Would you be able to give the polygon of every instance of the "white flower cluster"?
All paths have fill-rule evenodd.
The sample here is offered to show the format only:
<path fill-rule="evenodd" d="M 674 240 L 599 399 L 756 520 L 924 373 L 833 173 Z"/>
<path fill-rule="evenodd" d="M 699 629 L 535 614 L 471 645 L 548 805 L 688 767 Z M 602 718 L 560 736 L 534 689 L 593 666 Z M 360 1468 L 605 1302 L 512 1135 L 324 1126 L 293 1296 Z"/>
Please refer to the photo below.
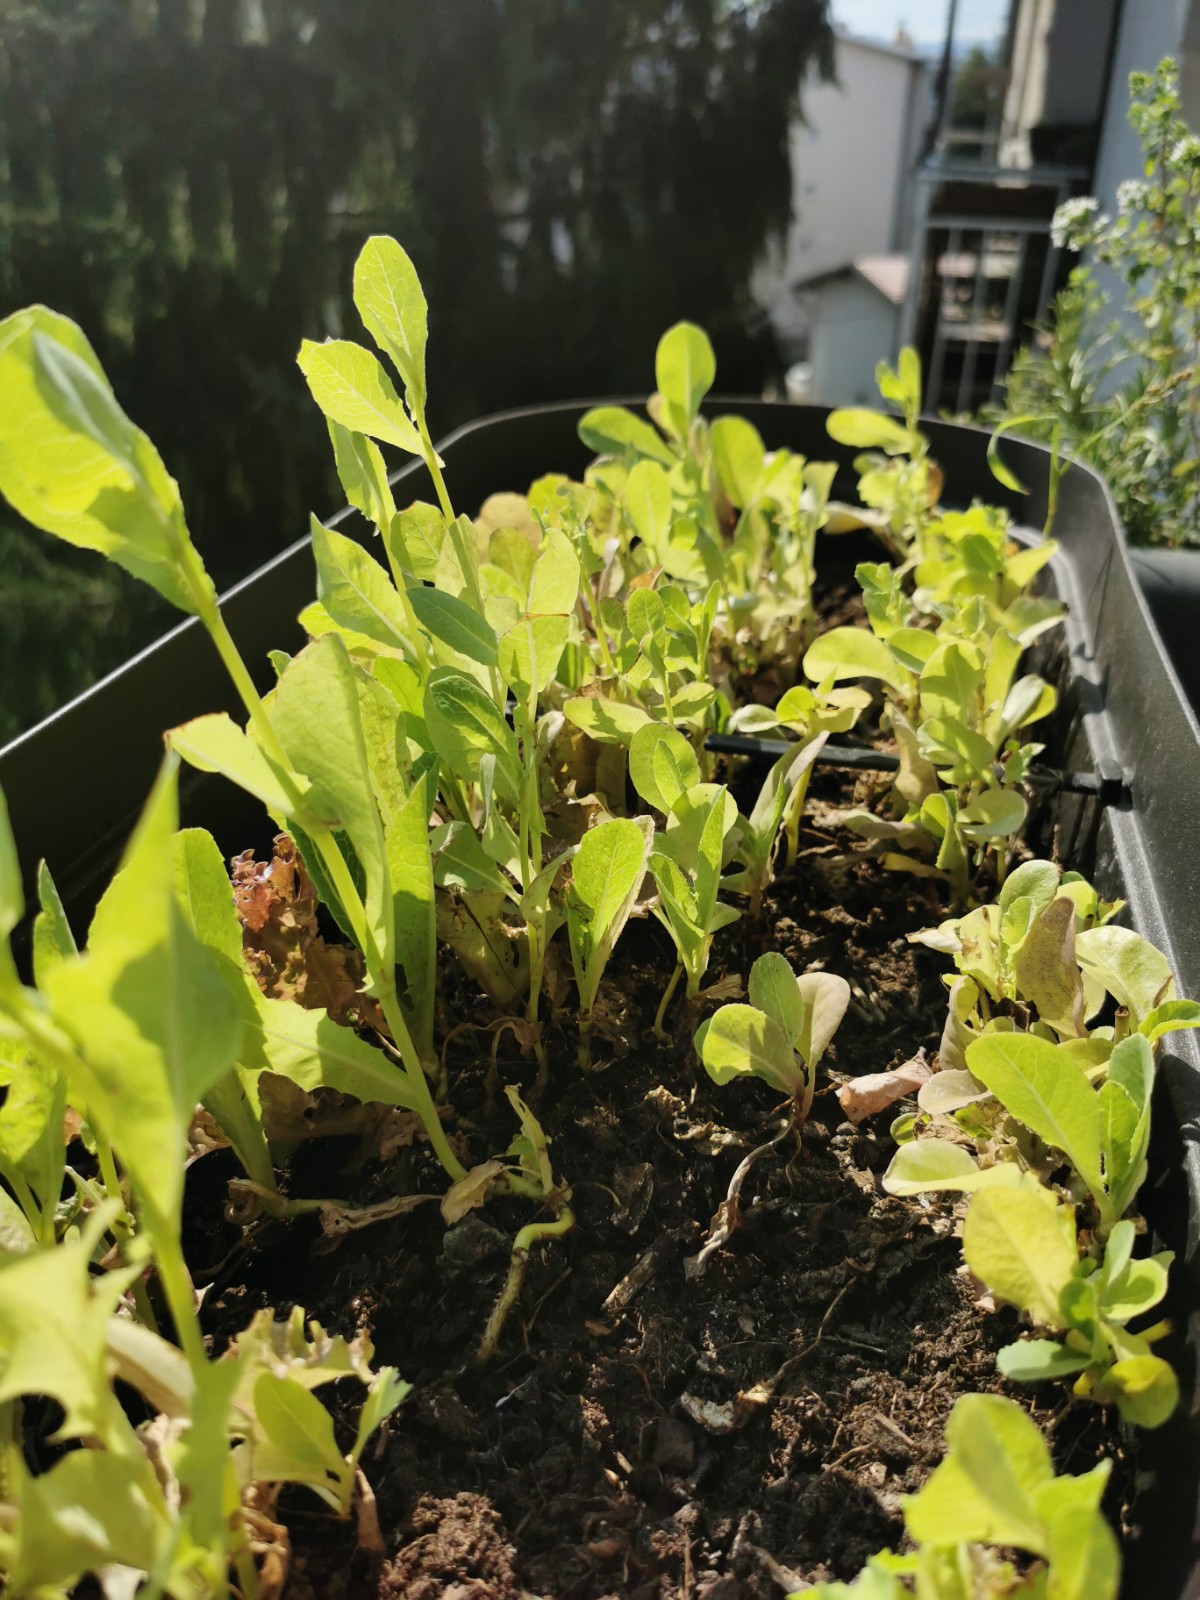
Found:
<path fill-rule="evenodd" d="M 1097 198 L 1088 196 L 1075 198 L 1065 202 L 1057 208 L 1051 223 L 1051 240 L 1056 249 L 1079 250 L 1087 244 L 1097 231 L 1103 228 L 1110 220 L 1106 214 L 1099 212 Z"/>
<path fill-rule="evenodd" d="M 1121 213 L 1131 213 L 1145 207 L 1149 193 L 1149 186 L 1145 181 L 1137 179 L 1126 179 L 1119 184 L 1117 192 L 1117 202 Z"/>
<path fill-rule="evenodd" d="M 1189 134 L 1176 142 L 1171 151 L 1170 158 L 1173 162 L 1195 162 L 1200 159 L 1200 138 L 1195 134 Z"/>

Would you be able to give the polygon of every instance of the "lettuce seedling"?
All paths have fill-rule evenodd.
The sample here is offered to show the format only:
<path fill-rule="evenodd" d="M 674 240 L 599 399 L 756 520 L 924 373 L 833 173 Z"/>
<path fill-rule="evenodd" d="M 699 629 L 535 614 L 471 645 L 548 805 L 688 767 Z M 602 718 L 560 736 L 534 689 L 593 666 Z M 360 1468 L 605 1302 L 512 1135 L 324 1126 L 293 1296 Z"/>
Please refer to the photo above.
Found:
<path fill-rule="evenodd" d="M 677 951 L 677 965 L 661 1000 L 654 1026 L 657 1036 L 664 1039 L 663 1019 L 681 975 L 686 977 L 685 996 L 695 999 L 706 971 L 714 933 L 738 919 L 739 911 L 718 899 L 727 841 L 738 816 L 736 805 L 725 786 L 701 783 L 684 790 L 671 804 L 665 829 L 657 831 L 648 862 L 659 896 L 650 909 L 670 934 Z"/>
<path fill-rule="evenodd" d="M 819 738 L 818 754 L 828 736 L 846 732 L 854 726 L 860 714 L 871 702 L 869 692 L 855 688 L 836 688 L 825 682 L 815 691 L 804 685 L 794 685 L 781 696 L 775 707 L 753 704 L 740 707 L 728 718 L 728 730 L 757 737 L 781 729 L 796 737 L 803 749 Z M 791 869 L 798 855 L 800 823 L 811 771 L 809 766 L 800 773 L 784 803 L 782 824 L 786 840 L 786 866 Z"/>
<path fill-rule="evenodd" d="M 725 1004 L 696 1031 L 695 1046 L 708 1074 L 716 1083 L 726 1083 L 745 1076 L 756 1076 L 790 1097 L 796 1122 L 807 1120 L 815 1090 L 817 1069 L 844 1016 L 850 1000 L 850 985 L 838 975 L 816 970 L 797 976 L 784 956 L 771 952 L 757 958 L 751 970 L 748 987 L 750 1004 Z"/>
<path fill-rule="evenodd" d="M 1065 605 L 1055 597 L 1030 593 L 1032 585 L 1057 552 L 1057 543 L 1046 538 L 1033 545 L 1018 544 L 1012 537 L 1011 519 L 998 507 L 975 505 L 965 512 L 945 511 L 925 529 L 923 560 L 916 566 L 914 604 L 923 614 L 941 616 L 967 613 L 967 602 L 974 600 L 982 607 L 987 632 L 1008 631 L 1026 647 L 1065 616 Z"/>
<path fill-rule="evenodd" d="M 203 1100 L 253 1180 L 270 1198 L 275 1196 L 274 1174 L 263 1134 L 259 1080 L 264 1071 L 287 1079 L 309 1093 L 323 1086 L 362 1101 L 417 1110 L 406 1075 L 397 1071 L 386 1053 L 322 1011 L 265 995 L 245 962 L 241 930 L 231 896 L 229 880 L 216 843 L 203 829 L 188 829 L 174 838 L 174 881 L 178 903 L 195 936 L 213 953 L 242 1022 L 242 1038 L 234 1071 L 215 1083 Z M 288 1203 L 274 1200 L 275 1210 Z"/>
<path fill-rule="evenodd" d="M 1108 1060 L 1103 1084 L 1094 1087 L 1085 1068 L 1068 1047 L 1029 1034 L 993 1033 L 971 1043 L 966 1052 L 968 1070 L 1021 1125 L 1066 1158 L 1096 1209 L 1101 1236 L 1106 1236 L 1134 1199 L 1145 1175 L 1154 1073 L 1153 1051 L 1146 1037 L 1134 1034 L 1116 1046 Z"/>
<path fill-rule="evenodd" d="M 813 767 L 827 739 L 826 733 L 818 733 L 778 757 L 769 770 L 749 815 L 739 814 L 737 825 L 737 856 L 742 864 L 741 870 L 725 878 L 726 889 L 749 896 L 749 916 L 755 920 L 761 915 L 763 897 L 774 878 L 774 862 L 778 838 L 789 818 L 795 818 L 797 831 Z"/>
<path fill-rule="evenodd" d="M 469 1190 L 474 1180 L 480 1199 L 484 1191 L 477 1184 L 482 1176 L 484 1187 L 502 1174 L 508 1191 L 539 1203 L 552 1213 L 549 1219 L 525 1224 L 514 1239 L 507 1278 L 485 1325 L 476 1358 L 481 1365 L 495 1356 L 506 1319 L 519 1299 L 531 1252 L 542 1241 L 563 1236 L 574 1227 L 570 1189 L 555 1181 L 549 1154 L 549 1140 L 538 1120 L 514 1087 L 508 1086 L 505 1092 L 521 1128 L 509 1147 L 505 1161 L 490 1161 L 453 1186 L 442 1206 L 445 1214 L 457 1191 Z M 477 1200 L 471 1196 L 460 1208 L 460 1214 Z"/>
<path fill-rule="evenodd" d="M 21 1249 L 30 1244 L 53 1245 L 58 1235 L 60 1200 L 66 1168 L 63 1128 L 67 1107 L 68 1083 L 59 1063 L 38 1054 L 21 1035 L 0 1039 L 0 1085 L 7 1091 L 0 1112 L 0 1172 L 8 1191 L 0 1190 L 0 1236 Z M 77 953 L 58 892 L 45 862 L 41 862 L 38 874 L 39 909 L 33 929 L 33 959 L 35 983 L 44 983 L 54 966 Z M 120 1196 L 109 1147 L 101 1140 L 96 1152 L 112 1199 Z M 0 792 L 0 850 L 14 851 L 4 798 Z M 15 904 L 21 904 L 19 878 L 14 880 Z M 21 992 L 14 984 L 9 992 L 14 999 Z M 0 945 L 7 946 L 7 932 L 1 932 Z M 5 999 L 0 993 L 0 1014 L 5 1013 Z"/>
<path fill-rule="evenodd" d="M 901 765 L 894 789 L 896 820 L 888 822 L 865 812 L 850 812 L 845 823 L 881 849 L 885 866 L 946 879 L 958 904 L 968 903 L 973 867 L 992 857 L 998 879 L 1004 880 L 1010 840 L 1024 822 L 1027 806 L 1019 788 L 1041 746 L 1022 742 L 1022 731 L 1054 710 L 1055 690 L 1036 675 L 1015 677 L 1024 646 L 1062 616 L 1062 606 L 1024 593 L 1053 549 L 1018 550 L 1008 538 L 1007 523 L 980 508 L 958 519 L 945 518 L 937 558 L 918 565 L 918 591 L 909 599 L 895 570 L 886 564 L 864 563 L 857 568 L 871 631 L 840 626 L 821 636 L 804 656 L 804 673 L 816 683 L 872 678 L 883 686 L 888 702 L 887 717 L 900 747 Z M 936 619 L 936 632 L 917 624 Z"/>
<path fill-rule="evenodd" d="M 1100 1237 L 1105 1237 L 1131 1205 L 1144 1178 L 1154 1072 L 1153 1050 L 1146 1035 L 1132 1034 L 1105 1053 L 1076 1051 L 1070 1042 L 1057 1044 L 1030 1032 L 994 1031 L 975 1039 L 966 1049 L 961 1099 L 969 1105 L 988 1093 L 1016 1126 L 1059 1155 L 1049 1159 L 1021 1135 L 1003 1153 L 1031 1170 L 1046 1171 L 1065 1160 L 1074 1172 L 1070 1183 L 1078 1198 L 1093 1203 Z M 965 1148 L 933 1139 L 921 1139 L 902 1144 L 883 1179 L 886 1190 L 909 1195 L 929 1189 L 975 1189 L 985 1182 L 1010 1181 L 1001 1167 L 980 1168 Z M 924 1087 L 935 1085 L 942 1074 L 935 1074 Z M 986 1137 L 995 1131 L 985 1125 L 979 1131 Z M 1091 1081 L 1098 1070 L 1104 1074 L 1101 1083 Z"/>
<path fill-rule="evenodd" d="M 405 392 L 402 402 L 381 362 L 366 349 L 348 340 L 304 341 L 297 359 L 314 398 L 330 422 L 338 468 L 350 499 L 390 533 L 394 509 L 377 450 L 369 446 L 374 439 L 422 459 L 430 472 L 444 517 L 452 523 L 454 515 L 427 423 L 425 360 L 428 332 L 428 307 L 416 270 L 406 253 L 393 238 L 376 235 L 368 239 L 355 263 L 353 291 L 355 304 L 366 329 L 396 369 Z"/>
<path fill-rule="evenodd" d="M 669 330 L 660 342 L 656 363 L 660 390 L 647 407 L 660 432 L 625 408 L 604 406 L 587 413 L 580 424 L 581 439 L 601 456 L 587 476 L 612 511 L 607 519 L 599 507 L 592 511 L 597 534 L 616 535 L 628 576 L 663 570 L 675 584 L 708 591 L 729 670 L 748 673 L 769 670 L 785 685 L 794 675 L 795 662 L 813 630 L 812 590 L 817 532 L 827 523 L 834 466 L 808 462 L 786 450 L 768 451 L 756 429 L 742 417 L 723 416 L 706 425 L 697 408 L 716 370 L 710 343 L 700 330 L 683 323 Z M 693 674 L 697 685 L 709 670 L 702 655 Z M 602 626 L 596 632 L 602 658 L 608 656 Z M 613 676 L 612 661 L 603 659 L 604 676 Z"/>
<path fill-rule="evenodd" d="M 612 818 L 589 829 L 572 859 L 572 877 L 566 900 L 566 919 L 580 1007 L 581 1051 L 586 1064 L 589 1048 L 592 1015 L 600 980 L 627 921 L 646 872 L 647 859 L 654 832 L 651 818 L 631 819 Z"/>
<path fill-rule="evenodd" d="M 1200 1005 L 1174 999 L 1174 983 L 1166 957 L 1135 931 L 1111 924 L 1123 902 L 1104 902 L 1079 874 L 1065 873 L 1053 862 L 1027 861 L 1009 875 L 996 902 L 909 937 L 952 958 L 958 971 L 939 1051 L 939 1071 L 923 1093 L 926 1109 L 951 1110 L 942 1081 L 945 1071 L 965 1070 L 965 1049 L 972 1039 L 995 1028 L 1025 1025 L 1048 1037 L 1070 1042 L 1081 1059 L 1100 1066 L 1117 1040 L 1136 1029 L 1154 1043 L 1163 1032 L 1200 1025 Z M 1086 1026 L 1100 1014 L 1110 994 L 1119 1006 L 1113 1026 Z"/>
<path fill-rule="evenodd" d="M 876 678 L 899 698 L 891 719 L 905 760 L 895 788 L 903 811 L 902 821 L 888 828 L 868 813 L 850 813 L 846 825 L 877 839 L 929 836 L 935 855 L 934 874 L 946 877 L 959 904 L 967 902 L 972 862 L 990 849 L 997 852 L 998 876 L 1003 877 L 1005 843 L 1024 823 L 1027 806 L 1017 787 L 1038 747 L 1018 743 L 1018 731 L 1050 713 L 1056 701 L 1053 689 L 1033 674 L 1013 681 L 1022 649 L 1017 639 L 1003 630 L 988 636 L 977 611 L 944 624 L 937 634 L 892 623 L 895 612 L 874 568 L 868 569 L 875 602 L 872 631 L 841 627 L 821 636 L 805 655 L 804 670 L 812 681 Z M 893 851 L 884 856 L 884 865 L 930 875 L 930 863 Z"/>
<path fill-rule="evenodd" d="M 1129 1332 L 1127 1324 L 1159 1304 L 1165 1294 L 1172 1251 L 1136 1260 L 1132 1254 L 1136 1230 L 1133 1221 L 1123 1220 L 1112 1228 L 1100 1259 L 1079 1256 L 1073 1207 L 1061 1204 L 1047 1188 L 1033 1186 L 983 1190 L 972 1198 L 963 1230 L 963 1253 L 967 1266 L 995 1298 L 1014 1305 L 1027 1314 L 1037 1328 L 1060 1337 L 1022 1339 L 1001 1349 L 997 1359 L 1002 1374 L 1020 1383 L 1075 1376 L 1074 1394 L 1117 1405 L 1127 1422 L 1150 1429 L 1162 1425 L 1175 1410 L 1179 1396 L 1178 1380 L 1169 1364 L 1151 1352 L 1151 1342 L 1168 1331 L 1166 1323 L 1141 1335 Z"/>
<path fill-rule="evenodd" d="M 435 949 L 435 909 L 427 824 L 430 795 L 420 778 L 406 788 L 396 768 L 399 708 L 382 682 L 368 675 L 353 661 L 342 638 L 332 632 L 315 640 L 289 662 L 263 707 L 286 766 L 282 770 L 251 736 L 222 714 L 201 717 L 171 732 L 167 742 L 195 767 L 220 772 L 265 802 L 276 822 L 295 837 L 322 898 L 363 954 L 373 995 L 381 1007 L 400 1058 L 410 1097 L 448 1174 L 456 1178 L 464 1170 L 448 1144 L 429 1091 L 424 1064 L 432 1058 L 432 980 Z M 407 1016 L 401 1003 L 396 966 L 401 959 L 411 1006 Z"/>
<path fill-rule="evenodd" d="M 921 370 L 916 351 L 907 347 L 901 351 L 895 371 L 882 362 L 876 367 L 876 381 L 883 399 L 901 408 L 904 421 L 868 408 L 840 408 L 830 413 L 826 429 L 836 442 L 864 451 L 855 461 L 861 507 L 836 506 L 839 528 L 867 526 L 875 531 L 899 563 L 906 563 L 921 553 L 924 528 L 941 494 L 942 474 L 929 455 L 928 442 L 918 427 L 921 399 Z"/>
<path fill-rule="evenodd" d="M 828 499 L 836 468 L 830 463 L 808 463 L 784 449 L 768 453 L 756 429 L 742 417 L 717 417 L 710 429 L 713 464 L 721 490 L 738 517 L 724 552 L 721 579 L 726 611 L 723 623 L 731 653 L 742 671 L 760 673 L 769 669 L 779 681 L 789 682 L 814 625 L 812 594 L 817 533 L 828 521 Z M 740 635 L 747 629 L 754 643 L 745 649 Z"/>
<path fill-rule="evenodd" d="M 916 1550 L 902 1557 L 886 1551 L 871 1559 L 854 1583 L 821 1583 L 788 1596 L 788 1600 L 938 1600 L 976 1600 L 1002 1595 L 1013 1600 L 1115 1600 L 1120 1582 L 1120 1547 L 1100 1508 L 1112 1464 L 1105 1459 L 1085 1474 L 1056 1476 L 1047 1443 L 1034 1422 L 1012 1401 L 996 1395 L 965 1395 L 956 1402 L 946 1427 L 947 1454 L 919 1492 L 903 1500 L 904 1525 Z M 1020 1573 L 998 1552 L 1018 1549 L 1035 1559 Z"/>
<path fill-rule="evenodd" d="M 164 1338 L 118 1313 L 117 1305 L 136 1268 L 93 1275 L 88 1268 L 116 1208 L 105 1205 L 88 1219 L 80 1233 L 53 1249 L 0 1257 L 0 1408 L 10 1411 L 28 1396 L 49 1396 L 63 1409 L 57 1438 L 74 1446 L 37 1477 L 29 1473 L 16 1435 L 0 1446 L 0 1568 L 14 1594 L 66 1594 L 89 1572 L 103 1583 L 122 1573 L 135 1581 L 150 1573 L 161 1594 L 215 1600 L 229 1593 L 232 1563 L 242 1595 L 259 1593 L 255 1558 L 283 1483 L 305 1484 L 341 1517 L 349 1513 L 364 1446 L 409 1391 L 391 1367 L 372 1372 L 370 1341 L 332 1338 L 296 1308 L 285 1323 L 262 1311 L 220 1360 L 186 1359 Z M 332 1417 L 311 1390 L 345 1376 L 357 1377 L 366 1390 L 353 1443 L 344 1453 L 335 1441 Z M 115 1390 L 117 1380 L 139 1393 L 155 1420 L 135 1431 Z M 274 1564 L 287 1568 L 285 1543 L 273 1549 Z"/>
<path fill-rule="evenodd" d="M 62 1128 L 67 1105 L 65 1079 L 53 1065 L 46 1065 L 24 1042 L 0 1038 L 0 1086 L 7 1091 L 0 1113 L 0 1176 L 7 1187 L 0 1190 L 0 1244 L 10 1247 L 54 1244 L 57 1232 L 56 1218 L 65 1170 Z"/>
<path fill-rule="evenodd" d="M 1022 1308 L 1038 1326 L 1063 1337 L 1020 1341 L 1000 1352 L 1001 1371 L 1021 1382 L 1076 1374 L 1075 1393 L 1117 1404 L 1129 1421 L 1153 1428 L 1167 1419 L 1178 1399 L 1174 1373 L 1149 1347 L 1164 1329 L 1133 1335 L 1125 1324 L 1155 1306 L 1165 1294 L 1169 1251 L 1145 1261 L 1132 1261 L 1134 1223 L 1125 1219 L 1146 1176 L 1154 1073 L 1153 1044 L 1143 1032 L 1127 1035 L 1100 1058 L 1104 1075 L 1098 1086 L 1089 1080 L 1089 1062 L 1066 1044 L 1033 1035 L 993 1031 L 966 1048 L 967 1077 L 980 1093 L 989 1093 L 1019 1128 L 1009 1161 L 981 1168 L 963 1146 L 931 1138 L 902 1144 L 883 1181 L 888 1193 L 911 1194 L 937 1189 L 974 1191 L 963 1236 L 966 1263 L 993 1294 Z M 1067 1187 L 1074 1198 L 1093 1207 L 1094 1224 L 1080 1242 L 1073 1205 L 1063 1204 L 1037 1176 L 1066 1161 L 1072 1172 Z M 1040 1156 L 1027 1140 L 1031 1133 L 1052 1156 Z"/>
<path fill-rule="evenodd" d="M 565 701 L 563 709 L 568 719 L 599 742 L 628 743 L 636 729 L 652 721 L 698 730 L 706 724 L 717 692 L 707 680 L 707 656 L 716 608 L 716 590 L 710 589 L 695 603 L 674 583 L 657 588 L 634 587 L 623 607 L 619 601 L 608 602 L 598 640 L 610 628 L 616 641 L 606 660 L 599 664 L 604 676 L 583 686 L 580 692 Z"/>

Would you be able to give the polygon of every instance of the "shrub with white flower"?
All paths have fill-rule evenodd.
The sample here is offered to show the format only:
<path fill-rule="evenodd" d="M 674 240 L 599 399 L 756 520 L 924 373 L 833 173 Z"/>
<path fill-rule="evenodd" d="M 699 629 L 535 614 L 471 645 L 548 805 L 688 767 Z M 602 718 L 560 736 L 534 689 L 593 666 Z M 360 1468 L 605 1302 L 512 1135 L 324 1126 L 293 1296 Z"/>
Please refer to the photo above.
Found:
<path fill-rule="evenodd" d="M 1056 248 L 1080 251 L 1094 240 L 1110 220 L 1105 214 L 1100 213 L 1097 199 L 1093 197 L 1078 197 L 1066 201 L 1057 208 L 1051 223 L 1051 239 Z"/>
<path fill-rule="evenodd" d="M 1177 65 L 1167 58 L 1153 74 L 1132 74 L 1130 121 L 1142 142 L 1143 172 L 1119 184 L 1115 218 L 1103 213 L 1095 196 L 1074 198 L 1059 206 L 1050 229 L 1053 246 L 1088 255 L 1054 305 L 1049 333 L 1039 350 L 1019 355 L 1007 380 L 1005 417 L 1022 419 L 1022 431 L 1037 438 L 1057 439 L 1106 475 L 1132 539 L 1146 543 L 1200 543 L 1200 137 L 1182 117 Z M 1125 318 L 1112 323 L 1111 280 L 1096 276 L 1096 266 L 1107 267 L 1125 286 Z"/>

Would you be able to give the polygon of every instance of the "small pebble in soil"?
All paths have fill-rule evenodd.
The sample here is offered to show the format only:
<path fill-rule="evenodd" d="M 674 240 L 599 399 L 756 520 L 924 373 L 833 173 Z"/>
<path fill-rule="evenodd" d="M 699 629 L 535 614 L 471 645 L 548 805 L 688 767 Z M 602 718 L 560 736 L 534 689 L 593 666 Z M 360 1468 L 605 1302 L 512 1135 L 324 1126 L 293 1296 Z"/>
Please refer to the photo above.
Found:
<path fill-rule="evenodd" d="M 479 1217 L 471 1215 L 446 1232 L 439 1264 L 448 1277 L 459 1277 L 482 1263 L 506 1254 L 511 1246 L 505 1235 Z"/>

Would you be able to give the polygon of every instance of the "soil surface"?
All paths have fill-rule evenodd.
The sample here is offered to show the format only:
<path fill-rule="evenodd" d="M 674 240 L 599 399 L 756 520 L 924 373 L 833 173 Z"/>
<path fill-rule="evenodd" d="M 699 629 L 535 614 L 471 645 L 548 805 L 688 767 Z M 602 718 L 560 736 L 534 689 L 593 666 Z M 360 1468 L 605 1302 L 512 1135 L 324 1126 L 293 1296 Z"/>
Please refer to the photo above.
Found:
<path fill-rule="evenodd" d="M 670 1046 L 655 1040 L 651 1023 L 674 956 L 656 922 L 631 923 L 605 978 L 614 1002 L 597 1037 L 592 1070 L 580 1069 L 570 1007 L 546 1028 L 544 1075 L 448 968 L 442 975 L 453 1015 L 469 1022 L 452 1033 L 445 1061 L 463 1154 L 476 1162 L 506 1147 L 515 1130 L 501 1085 L 518 1083 L 549 1134 L 556 1175 L 572 1187 L 576 1229 L 534 1252 L 520 1301 L 490 1366 L 476 1367 L 473 1354 L 529 1206 L 493 1201 L 447 1231 L 436 1204 L 330 1239 L 312 1217 L 236 1229 L 221 1216 L 233 1164 L 226 1151 L 202 1158 L 189 1172 L 189 1254 L 215 1349 L 262 1307 L 302 1306 L 332 1332 L 370 1331 L 378 1362 L 394 1364 L 416 1389 L 369 1446 L 363 1466 L 374 1490 L 386 1560 L 357 1549 L 354 1533 L 297 1490 L 282 1508 L 294 1541 L 289 1596 L 600 1600 L 766 1600 L 817 1578 L 851 1578 L 870 1553 L 903 1540 L 900 1504 L 939 1460 L 946 1416 L 961 1393 L 999 1388 L 993 1352 L 1016 1333 L 1015 1314 L 981 1310 L 961 1265 L 954 1203 L 888 1198 L 878 1183 L 894 1148 L 887 1129 L 899 1106 L 856 1127 L 844 1121 L 833 1084 L 935 1050 L 945 1008 L 942 959 L 904 937 L 944 915 L 931 888 L 855 855 L 846 834 L 820 826 L 830 807 L 868 798 L 877 778 L 815 777 L 797 866 L 777 881 L 757 926 L 744 919 L 718 935 L 708 978 L 717 993 L 693 1012 L 675 1001 Z M 695 1026 L 761 951 L 846 975 L 854 1000 L 830 1051 L 811 1119 L 758 1156 L 741 1189 L 738 1226 L 699 1271 L 694 1264 L 739 1163 L 783 1127 L 777 1098 L 759 1082 L 717 1088 L 699 1066 L 691 1041 Z M 441 1193 L 440 1171 L 419 1140 L 380 1162 L 376 1134 L 311 1140 L 291 1159 L 287 1192 L 369 1205 L 418 1190 Z M 1051 1435 L 1060 1470 L 1083 1471 L 1112 1440 L 1100 1417 L 1050 1391 L 1029 1403 Z M 350 1435 L 361 1389 L 346 1383 L 340 1422 Z M 1126 1478 L 1113 1485 L 1111 1512 L 1119 1522 Z"/>

